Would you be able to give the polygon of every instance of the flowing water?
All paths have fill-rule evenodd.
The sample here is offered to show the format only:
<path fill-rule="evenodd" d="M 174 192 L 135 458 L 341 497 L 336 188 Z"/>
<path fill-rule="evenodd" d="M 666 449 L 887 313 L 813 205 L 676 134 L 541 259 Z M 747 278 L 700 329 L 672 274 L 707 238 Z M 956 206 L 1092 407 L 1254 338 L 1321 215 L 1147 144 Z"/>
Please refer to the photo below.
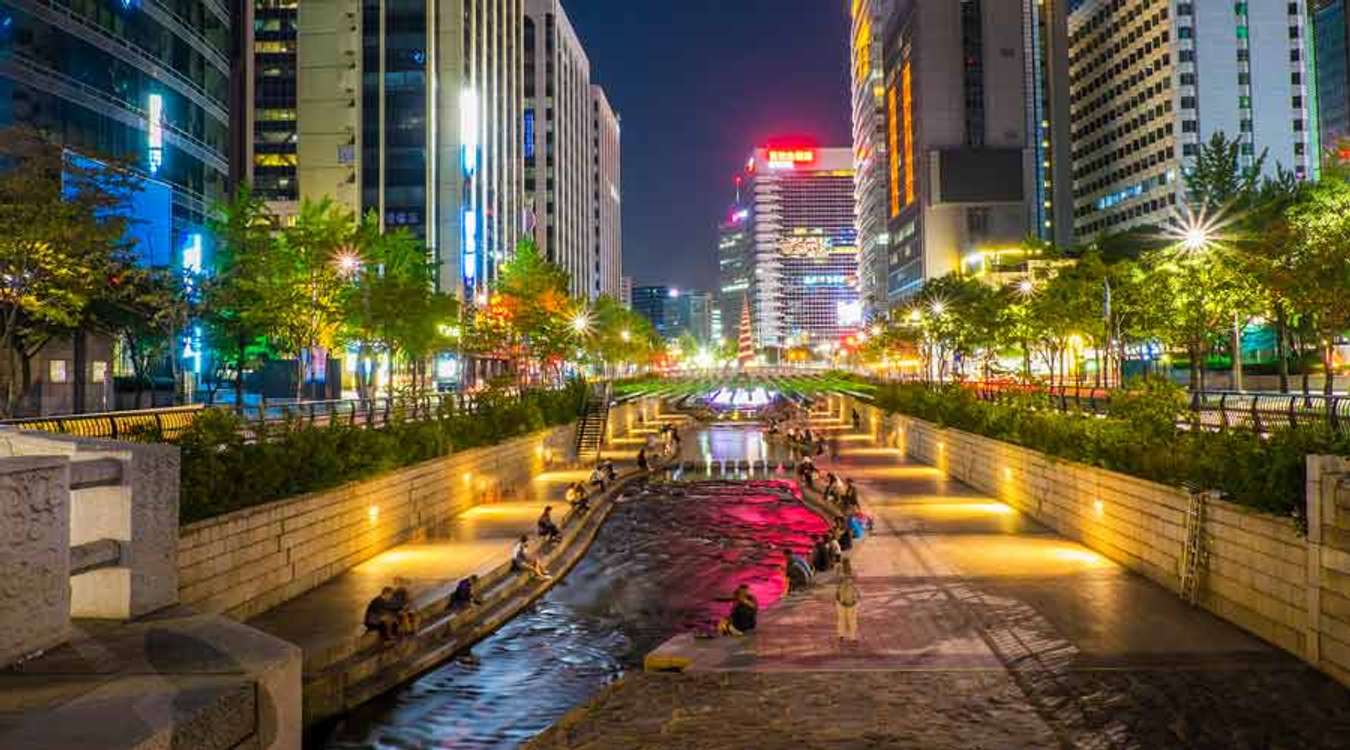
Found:
<path fill-rule="evenodd" d="M 525 742 L 628 670 L 639 667 L 644 654 L 680 632 L 709 630 L 730 611 L 730 595 L 742 581 L 750 586 L 764 608 L 784 595 L 781 547 L 807 551 L 812 538 L 827 530 L 824 523 L 798 501 L 790 484 L 773 478 L 738 482 L 708 480 L 702 466 L 681 482 L 652 484 L 630 490 L 603 528 L 591 550 L 569 576 L 536 604 L 472 649 L 472 658 L 453 661 L 348 716 L 321 747 L 345 750 L 359 748 L 509 748 Z M 720 441 L 757 440 L 739 429 L 694 441 L 695 455 L 716 459 Z"/>

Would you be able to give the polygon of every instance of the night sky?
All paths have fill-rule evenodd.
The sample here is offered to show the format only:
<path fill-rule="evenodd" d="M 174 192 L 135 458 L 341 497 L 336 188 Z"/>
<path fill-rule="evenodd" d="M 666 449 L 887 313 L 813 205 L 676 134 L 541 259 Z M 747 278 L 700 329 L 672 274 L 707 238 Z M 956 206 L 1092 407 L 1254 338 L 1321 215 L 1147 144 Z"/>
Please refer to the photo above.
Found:
<path fill-rule="evenodd" d="M 848 24 L 846 0 L 563 0 L 590 59 L 593 81 L 603 86 L 622 118 L 623 270 L 640 284 L 669 284 L 713 290 L 716 286 L 716 225 L 735 195 L 732 178 L 755 146 L 777 135 L 809 136 L 824 146 L 847 146 L 850 142 L 848 78 Z"/>

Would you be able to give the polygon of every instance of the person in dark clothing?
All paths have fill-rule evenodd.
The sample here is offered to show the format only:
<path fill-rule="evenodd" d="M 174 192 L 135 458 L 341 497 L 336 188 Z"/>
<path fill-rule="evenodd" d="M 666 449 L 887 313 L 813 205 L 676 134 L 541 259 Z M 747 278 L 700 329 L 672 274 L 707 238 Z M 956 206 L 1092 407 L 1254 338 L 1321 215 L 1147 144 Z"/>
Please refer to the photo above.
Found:
<path fill-rule="evenodd" d="M 836 521 L 836 534 L 841 551 L 847 552 L 851 549 L 853 541 L 852 533 L 846 520 L 841 518 Z"/>
<path fill-rule="evenodd" d="M 830 553 L 828 537 L 822 534 L 816 541 L 812 549 L 812 567 L 818 572 L 822 572 L 827 571 L 832 568 L 833 564 Z"/>
<path fill-rule="evenodd" d="M 556 542 L 562 535 L 559 528 L 551 517 L 551 506 L 546 506 L 542 514 L 537 521 L 537 531 L 539 536 L 549 542 Z"/>
<path fill-rule="evenodd" d="M 859 413 L 856 408 L 852 410 L 851 419 L 854 430 L 861 430 L 861 417 Z"/>
<path fill-rule="evenodd" d="M 849 513 L 855 512 L 860 509 L 859 497 L 857 488 L 854 483 L 853 479 L 849 478 L 845 480 L 845 485 L 841 499 L 841 504 L 844 510 Z"/>
<path fill-rule="evenodd" d="M 573 509 L 573 513 L 584 513 L 589 510 L 589 503 L 588 494 L 584 486 L 581 482 L 576 482 L 568 487 L 566 494 L 566 499 Z"/>
<path fill-rule="evenodd" d="M 474 574 L 460 580 L 449 599 L 447 610 L 452 611 L 463 609 L 482 604 L 483 602 L 477 591 L 478 576 Z"/>
<path fill-rule="evenodd" d="M 646 454 L 646 449 L 645 446 L 640 449 L 637 458 L 637 463 L 640 470 L 644 472 L 649 471 L 650 468 Z"/>
<path fill-rule="evenodd" d="M 823 498 L 828 502 L 837 502 L 839 498 L 839 483 L 837 477 L 831 472 L 826 473 L 826 481 L 823 493 Z"/>
<path fill-rule="evenodd" d="M 366 609 L 364 617 L 364 624 L 367 629 L 378 631 L 382 640 L 387 642 L 396 638 L 399 634 L 399 616 L 403 606 L 396 596 L 394 588 L 386 586 L 382 589 L 381 594 L 370 601 Z"/>
<path fill-rule="evenodd" d="M 733 606 L 728 617 L 719 623 L 718 630 L 721 635 L 740 636 L 751 632 L 756 628 L 757 622 L 758 602 L 746 584 L 742 584 L 736 589 Z"/>

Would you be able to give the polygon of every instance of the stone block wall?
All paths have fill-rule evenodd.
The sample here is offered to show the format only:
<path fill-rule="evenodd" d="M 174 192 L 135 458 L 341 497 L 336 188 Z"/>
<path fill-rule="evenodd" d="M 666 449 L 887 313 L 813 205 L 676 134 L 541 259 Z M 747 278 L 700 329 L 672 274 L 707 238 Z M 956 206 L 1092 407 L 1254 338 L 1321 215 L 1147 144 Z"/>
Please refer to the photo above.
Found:
<path fill-rule="evenodd" d="M 183 527 L 178 544 L 179 595 L 183 605 L 244 620 L 310 590 L 390 548 L 416 539 L 434 526 L 478 504 L 512 498 L 526 491 L 531 478 L 545 469 L 548 461 L 563 462 L 572 450 L 573 426 L 543 431 L 494 446 L 476 448 L 321 492 L 269 503 Z"/>
<path fill-rule="evenodd" d="M 1309 630 L 1317 664 L 1342 682 L 1350 685 L 1350 459 L 1332 456 L 1309 457 L 1308 484 L 1309 512 L 1310 580 L 1318 583 L 1309 590 L 1308 608 L 1312 614 Z"/>
<path fill-rule="evenodd" d="M 1310 522 L 1321 527 L 1321 540 L 1302 536 L 1293 520 L 1265 514 L 1209 496 L 1205 501 L 1204 549 L 1207 556 L 1199 581 L 1198 605 L 1307 661 L 1350 685 L 1350 461 L 1310 456 L 1310 512 L 1315 491 L 1321 490 L 1321 514 L 1310 513 Z M 1032 450 L 899 415 L 888 415 L 869 405 L 849 400 L 844 409 L 859 408 L 865 429 L 885 443 L 1025 513 L 1061 534 L 1180 594 L 1189 493 L 1184 490 L 1077 463 L 1059 460 Z"/>
<path fill-rule="evenodd" d="M 39 651 L 65 642 L 70 632 L 69 549 L 69 460 L 62 455 L 0 458 L 0 668 Z"/>

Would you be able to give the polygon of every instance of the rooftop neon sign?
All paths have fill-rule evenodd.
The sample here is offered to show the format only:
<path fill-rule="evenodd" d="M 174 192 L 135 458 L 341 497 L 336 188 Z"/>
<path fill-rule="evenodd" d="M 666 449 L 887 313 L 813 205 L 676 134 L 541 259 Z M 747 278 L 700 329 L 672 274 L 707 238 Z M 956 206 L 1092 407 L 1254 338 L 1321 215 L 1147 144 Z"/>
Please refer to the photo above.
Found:
<path fill-rule="evenodd" d="M 770 166 L 776 168 L 793 168 L 799 165 L 815 163 L 817 154 L 815 149 L 799 148 L 795 149 L 769 149 L 767 155 Z"/>

